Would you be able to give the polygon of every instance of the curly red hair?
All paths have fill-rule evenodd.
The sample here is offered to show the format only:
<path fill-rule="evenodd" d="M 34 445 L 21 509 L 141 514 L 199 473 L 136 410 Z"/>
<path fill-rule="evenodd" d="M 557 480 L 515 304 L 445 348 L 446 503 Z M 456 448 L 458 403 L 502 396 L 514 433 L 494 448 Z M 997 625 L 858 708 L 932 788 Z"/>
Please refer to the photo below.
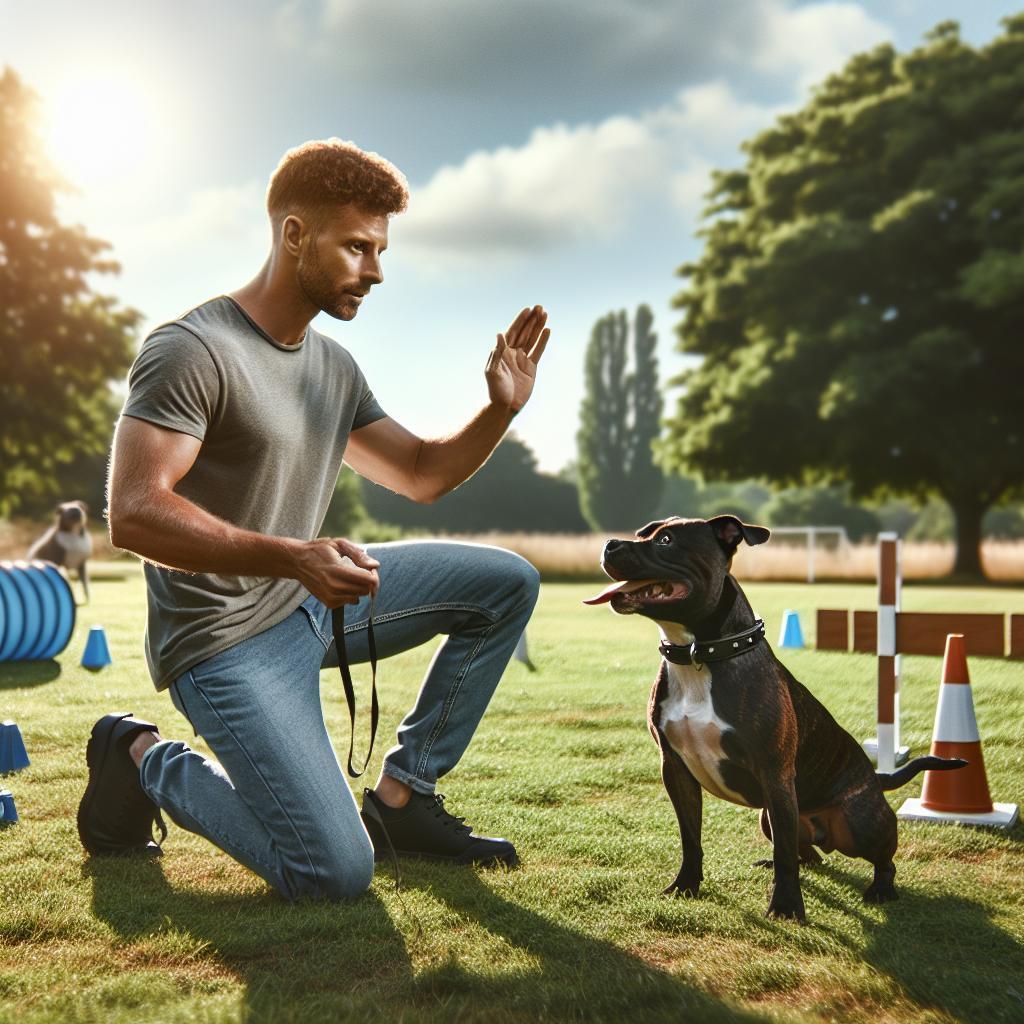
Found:
<path fill-rule="evenodd" d="M 362 150 L 352 142 L 331 138 L 307 142 L 286 152 L 271 177 L 267 193 L 268 214 L 275 223 L 292 213 L 318 220 L 331 208 L 353 204 L 369 213 L 390 215 L 404 211 L 408 201 L 408 183 L 401 171 L 380 155 Z"/>

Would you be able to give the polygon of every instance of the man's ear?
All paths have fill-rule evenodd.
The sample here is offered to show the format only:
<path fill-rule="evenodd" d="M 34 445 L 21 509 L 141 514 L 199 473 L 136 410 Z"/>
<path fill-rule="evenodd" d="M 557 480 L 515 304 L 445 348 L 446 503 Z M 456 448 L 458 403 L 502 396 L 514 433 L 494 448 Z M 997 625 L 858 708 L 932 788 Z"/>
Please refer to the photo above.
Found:
<path fill-rule="evenodd" d="M 644 540 L 652 536 L 655 531 L 667 521 L 665 520 L 659 520 L 650 522 L 637 531 L 635 535 L 638 539 Z"/>
<path fill-rule="evenodd" d="M 749 545 L 756 545 L 766 542 L 770 536 L 770 531 L 764 527 L 745 524 L 735 516 L 729 515 L 721 515 L 707 521 L 726 554 L 731 558 L 742 539 Z"/>

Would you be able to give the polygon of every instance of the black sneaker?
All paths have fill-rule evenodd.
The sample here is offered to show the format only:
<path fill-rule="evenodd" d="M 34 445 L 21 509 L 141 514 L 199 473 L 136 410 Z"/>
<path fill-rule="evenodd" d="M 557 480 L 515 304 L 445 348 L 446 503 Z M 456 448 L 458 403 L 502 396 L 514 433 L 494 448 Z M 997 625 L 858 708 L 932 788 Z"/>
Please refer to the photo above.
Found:
<path fill-rule="evenodd" d="M 401 808 L 391 808 L 378 798 L 373 791 L 364 788 L 362 816 L 374 846 L 377 859 L 389 852 L 389 841 L 394 853 L 400 856 L 451 862 L 459 864 L 503 864 L 512 868 L 518 864 L 518 857 L 512 843 L 504 839 L 476 835 L 463 819 L 452 815 L 444 807 L 444 797 L 438 794 L 424 794 L 413 792 L 407 804 Z"/>
<path fill-rule="evenodd" d="M 86 761 L 89 771 L 88 783 L 78 810 L 77 821 L 80 838 L 85 849 L 92 855 L 160 855 L 160 844 L 153 841 L 152 829 L 155 821 L 161 832 L 161 842 L 166 838 L 167 830 L 158 808 L 142 790 L 138 768 L 128 752 L 131 744 L 142 731 L 157 731 L 155 725 L 133 718 L 129 713 L 113 713 L 103 717 L 94 725 L 86 752 Z"/>

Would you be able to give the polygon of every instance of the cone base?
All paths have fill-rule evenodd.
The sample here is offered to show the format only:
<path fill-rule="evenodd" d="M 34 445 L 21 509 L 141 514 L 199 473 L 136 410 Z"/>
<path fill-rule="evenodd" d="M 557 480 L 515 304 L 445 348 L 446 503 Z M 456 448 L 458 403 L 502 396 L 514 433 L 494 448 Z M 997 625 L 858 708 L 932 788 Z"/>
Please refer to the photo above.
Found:
<path fill-rule="evenodd" d="M 878 740 L 875 736 L 862 741 L 862 747 L 869 758 L 873 763 L 877 765 Z M 908 761 L 910 752 L 909 746 L 900 746 L 896 752 L 895 757 L 895 762 L 896 766 L 902 765 Z"/>
<path fill-rule="evenodd" d="M 954 822 L 964 824 L 989 826 L 1010 830 L 1017 821 L 1019 814 L 1018 804 L 993 803 L 993 811 L 979 814 L 937 811 L 924 807 L 919 798 L 908 798 L 897 812 L 898 819 L 940 822 Z"/>

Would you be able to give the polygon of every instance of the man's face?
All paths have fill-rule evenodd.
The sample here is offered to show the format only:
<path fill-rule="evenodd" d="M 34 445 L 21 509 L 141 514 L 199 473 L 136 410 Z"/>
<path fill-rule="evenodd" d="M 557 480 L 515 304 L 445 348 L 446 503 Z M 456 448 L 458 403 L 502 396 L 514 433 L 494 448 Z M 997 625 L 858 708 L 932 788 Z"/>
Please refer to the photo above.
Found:
<path fill-rule="evenodd" d="M 353 205 L 348 205 L 331 212 L 325 219 L 318 232 L 312 232 L 303 239 L 298 258 L 297 277 L 299 285 L 310 302 L 334 318 L 348 321 L 355 317 L 362 299 L 373 285 L 383 281 L 380 258 L 387 246 L 388 215 L 368 213 Z"/>

